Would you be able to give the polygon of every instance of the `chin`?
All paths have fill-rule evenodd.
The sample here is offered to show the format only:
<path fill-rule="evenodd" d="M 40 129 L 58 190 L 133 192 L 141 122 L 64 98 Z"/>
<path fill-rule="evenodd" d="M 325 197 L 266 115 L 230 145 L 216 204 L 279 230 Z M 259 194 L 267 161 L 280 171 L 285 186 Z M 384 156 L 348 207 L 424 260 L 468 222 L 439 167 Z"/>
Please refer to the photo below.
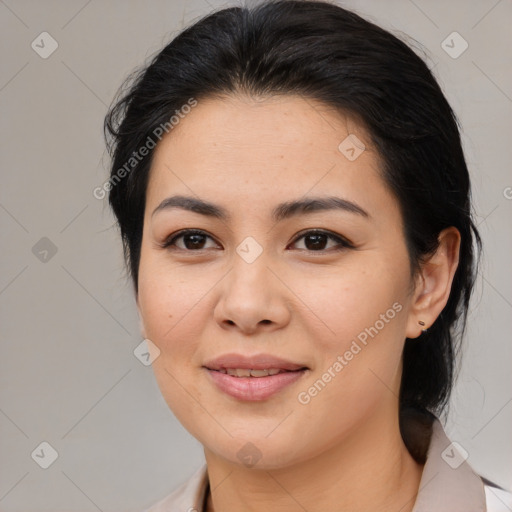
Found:
<path fill-rule="evenodd" d="M 243 468 L 258 470 L 273 470 L 286 468 L 309 458 L 307 453 L 300 453 L 298 443 L 294 441 L 292 436 L 287 434 L 283 431 L 280 435 L 271 434 L 271 437 L 275 435 L 274 440 L 267 437 L 270 430 L 264 428 L 265 432 L 243 432 L 243 437 L 234 435 L 230 438 L 227 434 L 221 439 L 198 439 L 207 450 L 231 464 L 235 464 Z M 304 440 L 299 444 L 304 445 Z"/>

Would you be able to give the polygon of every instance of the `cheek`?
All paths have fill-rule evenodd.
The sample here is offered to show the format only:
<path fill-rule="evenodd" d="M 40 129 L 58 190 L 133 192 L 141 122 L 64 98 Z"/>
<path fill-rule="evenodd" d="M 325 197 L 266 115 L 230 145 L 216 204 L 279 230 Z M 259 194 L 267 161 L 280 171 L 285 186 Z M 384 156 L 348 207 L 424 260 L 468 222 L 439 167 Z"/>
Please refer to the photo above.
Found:
<path fill-rule="evenodd" d="M 190 432 L 195 433 L 197 426 L 191 419 L 201 415 L 202 411 L 199 405 L 202 399 L 200 390 L 196 389 L 190 377 L 198 372 L 196 356 L 201 338 L 201 325 L 204 320 L 205 308 L 205 293 L 211 285 L 204 289 L 196 284 L 201 281 L 187 282 L 180 282 L 179 271 L 164 274 L 155 266 L 141 260 L 141 269 L 139 273 L 139 290 L 138 299 L 146 337 L 154 343 L 160 352 L 152 364 L 154 375 L 164 400 L 180 421 Z"/>
<path fill-rule="evenodd" d="M 317 357 L 315 371 L 303 387 L 302 403 L 308 402 L 311 407 L 310 414 L 319 413 L 325 405 L 337 403 L 332 415 L 340 421 L 350 421 L 346 411 L 371 408 L 383 394 L 397 387 L 400 376 L 400 364 L 407 321 L 407 294 L 408 278 L 404 275 L 391 277 L 389 268 L 387 273 L 376 263 L 358 271 L 352 269 L 348 272 L 334 272 L 324 286 L 312 288 L 303 282 L 299 292 L 302 299 L 314 312 L 318 312 L 318 318 L 312 315 L 308 327 L 308 335 L 314 342 L 314 352 Z"/>
<path fill-rule="evenodd" d="M 295 290 L 302 301 L 312 311 L 310 326 L 316 330 L 315 343 L 320 352 L 331 353 L 333 349 L 338 350 L 348 349 L 351 341 L 358 338 L 362 343 L 371 335 L 383 338 L 396 339 L 396 335 L 405 328 L 405 314 L 408 282 L 406 276 L 391 276 L 389 270 L 372 261 L 369 265 L 364 264 L 357 268 L 329 270 L 329 274 L 319 279 L 306 278 L 297 280 Z"/>
<path fill-rule="evenodd" d="M 160 350 L 160 355 L 153 365 L 154 371 L 163 374 L 166 370 L 174 375 L 186 371 L 198 363 L 194 358 L 201 336 L 202 324 L 205 319 L 206 312 L 205 308 L 208 291 L 214 283 L 211 276 L 197 277 L 193 279 L 186 279 L 179 267 L 169 268 L 160 261 L 150 257 L 142 257 L 139 269 L 139 288 L 138 299 L 140 312 L 144 326 L 145 334 Z"/>
<path fill-rule="evenodd" d="M 201 300 L 213 283 L 212 277 L 207 274 L 201 276 L 199 271 L 194 271 L 192 280 L 190 271 L 186 271 L 186 266 L 170 265 L 163 255 L 154 253 L 143 245 L 139 268 L 138 299 L 141 313 L 148 338 L 154 337 L 154 342 L 163 344 L 167 341 L 173 339 L 176 333 L 185 326 L 192 327 L 195 323 L 190 321 L 190 315 L 196 315 L 201 309 Z"/>

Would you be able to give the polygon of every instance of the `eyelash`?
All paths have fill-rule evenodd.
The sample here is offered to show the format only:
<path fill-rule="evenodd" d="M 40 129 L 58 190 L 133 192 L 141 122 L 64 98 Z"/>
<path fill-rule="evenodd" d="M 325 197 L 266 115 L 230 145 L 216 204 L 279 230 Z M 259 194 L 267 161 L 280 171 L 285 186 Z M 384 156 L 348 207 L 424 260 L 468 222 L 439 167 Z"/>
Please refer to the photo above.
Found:
<path fill-rule="evenodd" d="M 316 250 L 300 249 L 311 253 L 322 253 L 334 251 L 342 251 L 348 249 L 355 249 L 354 245 L 345 238 L 328 231 L 314 229 L 301 232 L 293 241 L 292 245 L 309 235 L 324 235 L 328 238 L 338 243 L 338 247 L 327 249 Z M 203 249 L 193 250 L 180 248 L 175 246 L 177 240 L 187 235 L 195 235 L 193 234 L 203 235 L 213 240 L 213 238 L 204 231 L 195 229 L 186 229 L 169 236 L 160 246 L 165 249 L 172 250 L 176 250 L 186 252 L 200 252 L 209 249 Z"/>

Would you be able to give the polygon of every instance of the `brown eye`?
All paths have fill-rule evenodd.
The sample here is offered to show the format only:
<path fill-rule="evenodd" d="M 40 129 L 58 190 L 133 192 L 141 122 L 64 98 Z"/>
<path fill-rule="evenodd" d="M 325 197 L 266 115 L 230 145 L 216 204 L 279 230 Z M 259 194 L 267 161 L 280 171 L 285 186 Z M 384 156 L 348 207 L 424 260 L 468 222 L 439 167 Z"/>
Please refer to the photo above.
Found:
<path fill-rule="evenodd" d="M 353 248 L 353 245 L 347 240 L 339 236 L 329 232 L 315 230 L 303 233 L 300 237 L 296 238 L 294 244 L 303 239 L 304 241 L 304 247 L 299 249 L 304 249 L 311 252 L 328 250 L 333 248 L 339 250 L 349 248 Z M 326 247 L 330 240 L 335 242 L 334 246 Z"/>
<path fill-rule="evenodd" d="M 187 251 L 197 251 L 206 249 L 207 240 L 212 238 L 204 232 L 199 230 L 185 230 L 173 235 L 163 245 L 164 248 L 175 248 Z M 181 244 L 176 243 L 180 240 L 182 240 Z"/>

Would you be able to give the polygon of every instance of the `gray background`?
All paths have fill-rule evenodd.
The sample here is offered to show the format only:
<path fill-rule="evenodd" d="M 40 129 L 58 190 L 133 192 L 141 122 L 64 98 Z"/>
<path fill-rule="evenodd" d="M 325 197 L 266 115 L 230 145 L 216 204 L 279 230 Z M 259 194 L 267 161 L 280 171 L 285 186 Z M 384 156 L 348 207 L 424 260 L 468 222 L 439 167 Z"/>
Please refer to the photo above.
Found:
<path fill-rule="evenodd" d="M 183 26 L 225 3 L 203 0 L 102 1 L 98 0 L 55 1 L 0 0 L 1 68 L 0 80 L 1 142 L 0 224 L 1 228 L 0 318 L 1 332 L 0 383 L 0 511 L 141 511 L 186 479 L 203 461 L 202 446 L 179 425 L 161 396 L 151 371 L 132 354 L 141 341 L 138 319 L 130 286 L 124 275 L 120 244 L 106 202 L 94 199 L 92 191 L 105 180 L 108 162 L 102 139 L 102 124 L 107 106 L 125 76 L 160 48 Z M 512 190 L 511 157 L 512 83 L 511 40 L 512 1 L 350 1 L 342 4 L 395 33 L 407 33 L 424 46 L 432 69 L 461 121 L 467 158 L 473 180 L 476 215 L 486 250 L 469 321 L 465 352 L 459 380 L 453 396 L 447 433 L 467 450 L 473 468 L 509 489 L 512 485 L 512 394 L 511 357 L 512 275 L 510 270 Z M 456 59 L 447 54 L 440 44 L 455 30 L 470 44 L 467 50 Z M 58 452 L 58 457 L 48 469 L 42 469 L 30 455 L 45 440 Z M 45 60 L 30 45 L 45 30 L 58 42 L 58 49 Z"/>

